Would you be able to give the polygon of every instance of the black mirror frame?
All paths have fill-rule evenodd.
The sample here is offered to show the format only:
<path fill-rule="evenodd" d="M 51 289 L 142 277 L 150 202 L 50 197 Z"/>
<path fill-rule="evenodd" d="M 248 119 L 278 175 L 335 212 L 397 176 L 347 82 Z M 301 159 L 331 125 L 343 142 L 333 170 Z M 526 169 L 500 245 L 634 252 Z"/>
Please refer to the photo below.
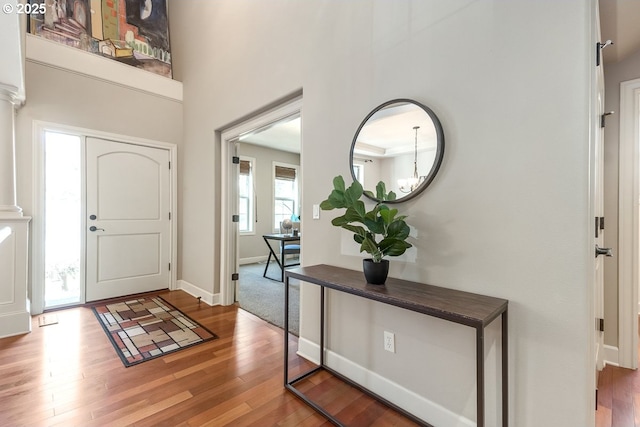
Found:
<path fill-rule="evenodd" d="M 434 163 L 425 179 L 418 188 L 405 196 L 400 197 L 393 201 L 384 201 L 389 204 L 405 202 L 414 198 L 425 190 L 435 177 L 443 161 L 445 144 L 444 134 L 442 126 L 438 118 L 432 110 L 424 105 L 412 99 L 399 98 L 388 101 L 380 105 L 370 112 L 364 119 L 359 126 L 355 134 L 350 148 L 349 161 L 350 172 L 353 180 L 357 180 L 353 170 L 354 151 L 358 136 L 361 130 L 372 116 L 380 110 L 392 104 L 401 103 L 410 103 L 419 107 L 428 114 L 434 125 L 437 136 L 437 142 L 436 153 Z M 370 197 L 365 194 L 365 196 L 374 201 L 379 202 L 377 198 Z M 375 188 L 371 191 L 375 192 Z"/>

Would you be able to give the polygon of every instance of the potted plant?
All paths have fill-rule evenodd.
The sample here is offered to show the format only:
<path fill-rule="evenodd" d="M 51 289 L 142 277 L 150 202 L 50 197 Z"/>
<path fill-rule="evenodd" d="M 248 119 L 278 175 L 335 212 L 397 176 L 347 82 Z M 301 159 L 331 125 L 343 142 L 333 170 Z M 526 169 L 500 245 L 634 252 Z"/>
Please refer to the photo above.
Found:
<path fill-rule="evenodd" d="M 332 180 L 334 188 L 326 200 L 320 204 L 321 210 L 346 209 L 344 214 L 333 219 L 332 224 L 350 231 L 354 233 L 353 238 L 360 246 L 360 252 L 367 252 L 372 257 L 363 260 L 363 270 L 368 283 L 373 284 L 384 284 L 388 273 L 389 262 L 384 256 L 400 256 L 412 245 L 406 241 L 409 235 L 410 229 L 405 221 L 406 215 L 398 215 L 398 209 L 391 209 L 383 202 L 395 200 L 396 194 L 391 191 L 387 194 L 384 182 L 377 183 L 375 196 L 371 191 L 364 191 L 359 181 L 355 181 L 346 189 L 343 177 L 339 175 Z M 365 204 L 361 199 L 363 194 L 378 201 L 372 209 L 366 212 Z"/>

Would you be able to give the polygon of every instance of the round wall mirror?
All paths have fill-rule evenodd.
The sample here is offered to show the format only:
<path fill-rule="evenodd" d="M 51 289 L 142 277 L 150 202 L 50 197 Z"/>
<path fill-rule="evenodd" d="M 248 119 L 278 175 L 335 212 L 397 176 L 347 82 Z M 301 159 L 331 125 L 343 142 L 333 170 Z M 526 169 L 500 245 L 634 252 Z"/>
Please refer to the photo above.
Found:
<path fill-rule="evenodd" d="M 364 189 L 376 194 L 376 186 L 380 180 L 385 183 L 387 192 L 392 191 L 396 194 L 396 200 L 386 203 L 395 203 L 408 200 L 416 196 L 426 188 L 434 178 L 442 162 L 444 151 L 444 136 L 441 124 L 431 109 L 415 101 L 407 99 L 396 99 L 384 103 L 373 110 L 362 122 L 355 134 L 350 151 L 350 166 L 353 179 L 359 181 Z"/>

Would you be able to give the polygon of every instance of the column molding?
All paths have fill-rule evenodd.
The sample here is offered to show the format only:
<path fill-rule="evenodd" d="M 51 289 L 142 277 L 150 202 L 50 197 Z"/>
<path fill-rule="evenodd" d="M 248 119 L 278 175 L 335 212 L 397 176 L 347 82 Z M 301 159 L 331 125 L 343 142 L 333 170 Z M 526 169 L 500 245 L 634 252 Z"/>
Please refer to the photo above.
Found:
<path fill-rule="evenodd" d="M 11 93 L 6 90 L 7 86 L 3 85 L 0 89 L 0 181 L 0 218 L 11 218 L 22 217 L 22 209 L 17 205 L 16 182 L 15 141 L 15 110 L 19 102 L 19 100 L 14 93 Z"/>

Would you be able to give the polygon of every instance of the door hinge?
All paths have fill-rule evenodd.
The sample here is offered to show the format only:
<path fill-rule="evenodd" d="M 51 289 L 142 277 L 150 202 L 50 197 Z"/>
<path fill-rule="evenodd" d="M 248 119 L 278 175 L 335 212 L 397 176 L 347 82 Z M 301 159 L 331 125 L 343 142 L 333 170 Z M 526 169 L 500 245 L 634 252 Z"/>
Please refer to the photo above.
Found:
<path fill-rule="evenodd" d="M 231 280 L 235 281 L 239 280 L 239 273 L 232 273 L 231 278 Z"/>
<path fill-rule="evenodd" d="M 168 165 L 168 169 L 171 169 L 171 163 L 169 160 Z"/>
<path fill-rule="evenodd" d="M 171 220 L 172 218 L 171 212 L 169 212 L 168 215 L 168 219 Z"/>
<path fill-rule="evenodd" d="M 605 229 L 604 221 L 604 217 L 595 217 L 595 238 L 598 238 L 599 236 L 599 231 Z"/>
<path fill-rule="evenodd" d="M 232 215 L 232 222 L 237 223 L 239 223 L 240 217 L 239 215 Z"/>
<path fill-rule="evenodd" d="M 240 158 L 237 156 L 233 156 L 232 159 L 232 163 L 235 164 L 239 164 L 240 162 Z"/>
<path fill-rule="evenodd" d="M 605 113 L 601 115 L 601 119 L 600 124 L 601 128 L 604 128 L 606 123 L 606 120 L 605 120 L 607 116 L 614 114 L 614 111 L 610 111 L 610 112 Z"/>
<path fill-rule="evenodd" d="M 604 319 L 602 318 L 597 318 L 596 321 L 597 325 L 597 330 L 601 332 L 604 332 Z"/>
<path fill-rule="evenodd" d="M 168 270 L 171 271 L 171 263 L 169 263 L 168 266 Z"/>
<path fill-rule="evenodd" d="M 606 48 L 606 47 L 614 44 L 614 42 L 610 40 L 608 40 L 604 43 L 597 42 L 596 45 L 596 66 L 599 66 L 601 62 L 601 58 L 602 54 L 601 53 L 602 49 Z"/>

